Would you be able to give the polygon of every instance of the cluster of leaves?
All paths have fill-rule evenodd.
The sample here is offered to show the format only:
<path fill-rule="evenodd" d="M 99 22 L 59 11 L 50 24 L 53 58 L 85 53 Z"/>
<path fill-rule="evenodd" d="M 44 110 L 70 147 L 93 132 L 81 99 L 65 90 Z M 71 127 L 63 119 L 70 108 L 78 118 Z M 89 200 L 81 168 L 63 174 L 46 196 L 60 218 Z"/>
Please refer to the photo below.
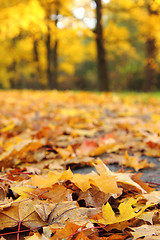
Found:
<path fill-rule="evenodd" d="M 7 92 L 1 91 L 0 146 L 0 166 L 1 170 L 0 181 L 0 233 L 1 239 L 43 239 L 138 239 L 142 237 L 146 239 L 158 239 L 160 235 L 159 230 L 159 211 L 160 193 L 140 180 L 141 174 L 121 171 L 112 173 L 105 164 L 115 163 L 129 167 L 136 171 L 143 168 L 153 167 L 153 163 L 148 163 L 143 155 L 159 157 L 159 128 L 159 99 L 149 98 L 144 95 L 124 97 L 112 94 L 103 94 L 63 92 L 52 91 L 44 92 L 19 91 Z M 92 165 L 97 169 L 89 174 L 73 174 L 70 168 L 86 165 Z"/>

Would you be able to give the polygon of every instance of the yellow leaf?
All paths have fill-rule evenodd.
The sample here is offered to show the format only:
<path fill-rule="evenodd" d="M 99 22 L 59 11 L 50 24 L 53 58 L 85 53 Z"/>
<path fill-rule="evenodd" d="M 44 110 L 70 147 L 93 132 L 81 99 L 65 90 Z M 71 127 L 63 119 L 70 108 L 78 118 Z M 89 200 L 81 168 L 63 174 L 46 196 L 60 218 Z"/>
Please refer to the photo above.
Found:
<path fill-rule="evenodd" d="M 103 218 L 98 219 L 98 223 L 105 224 L 113 224 L 129 220 L 135 217 L 137 217 L 142 214 L 145 210 L 147 208 L 151 206 L 153 206 L 153 204 L 147 205 L 141 208 L 137 209 L 136 207 L 136 209 L 132 206 L 135 206 L 137 202 L 137 200 L 133 198 L 128 198 L 130 199 L 125 199 L 125 201 L 120 204 L 118 210 L 119 208 L 119 214 L 120 215 L 116 216 L 109 203 L 108 203 L 102 207 L 102 212 Z"/>
<path fill-rule="evenodd" d="M 106 193 L 121 194 L 122 192 L 123 191 L 119 188 L 118 188 L 115 177 L 113 176 L 108 176 L 104 174 L 103 174 L 99 176 L 94 176 L 90 178 L 89 182 L 95 186 L 97 186 L 101 191 Z"/>
<path fill-rule="evenodd" d="M 90 188 L 89 177 L 88 175 L 76 174 L 74 174 L 73 179 L 73 181 L 78 188 L 79 188 L 84 192 L 88 190 Z"/>
<path fill-rule="evenodd" d="M 14 201 L 20 201 L 20 199 L 25 198 L 31 197 L 30 196 L 30 194 L 28 194 L 35 190 L 34 188 L 25 186 L 22 186 L 18 187 L 11 187 L 11 189 L 19 195 L 21 196 Z"/>
<path fill-rule="evenodd" d="M 53 184 L 57 183 L 58 179 L 60 178 L 61 174 L 55 171 L 56 172 L 49 172 L 47 177 L 46 178 L 42 176 L 36 176 L 38 175 L 33 176 L 31 180 L 32 184 L 41 188 L 44 188 L 52 186 Z"/>
<path fill-rule="evenodd" d="M 12 124 L 10 125 L 5 127 L 1 129 L 1 131 L 2 133 L 7 132 L 14 129 L 15 125 L 16 124 Z"/>

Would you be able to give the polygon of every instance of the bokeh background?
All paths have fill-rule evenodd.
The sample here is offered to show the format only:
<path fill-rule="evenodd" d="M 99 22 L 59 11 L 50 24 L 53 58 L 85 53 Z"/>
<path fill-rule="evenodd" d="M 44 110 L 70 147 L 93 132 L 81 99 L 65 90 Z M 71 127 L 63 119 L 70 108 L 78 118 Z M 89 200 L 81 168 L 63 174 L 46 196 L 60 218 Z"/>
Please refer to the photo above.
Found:
<path fill-rule="evenodd" d="M 160 89 L 160 0 L 56 0 L 0 0 L 0 88 L 5 89 L 58 89 L 63 90 L 67 89 L 82 90 L 125 91 L 127 90 L 138 91 L 154 91 Z"/>

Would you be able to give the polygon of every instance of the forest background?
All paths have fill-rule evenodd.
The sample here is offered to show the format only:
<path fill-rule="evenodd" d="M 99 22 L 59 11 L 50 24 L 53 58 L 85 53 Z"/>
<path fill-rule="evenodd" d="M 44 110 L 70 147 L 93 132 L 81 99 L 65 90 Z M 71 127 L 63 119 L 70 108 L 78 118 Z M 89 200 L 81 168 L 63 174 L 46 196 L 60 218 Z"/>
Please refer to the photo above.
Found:
<path fill-rule="evenodd" d="M 160 89 L 160 0 L 56 0 L 0 0 L 0 88 L 5 89 L 11 88 L 21 89 L 25 88 L 38 89 L 68 89 L 99 90 L 113 91 L 126 90 L 134 90 L 151 91 Z"/>

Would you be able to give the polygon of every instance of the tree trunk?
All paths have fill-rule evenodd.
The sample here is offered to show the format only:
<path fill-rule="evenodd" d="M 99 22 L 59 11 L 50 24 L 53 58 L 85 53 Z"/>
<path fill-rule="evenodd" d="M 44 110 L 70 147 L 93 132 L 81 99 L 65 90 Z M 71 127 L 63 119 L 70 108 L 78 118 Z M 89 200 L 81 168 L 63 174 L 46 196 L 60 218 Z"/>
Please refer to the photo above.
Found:
<path fill-rule="evenodd" d="M 9 80 L 10 82 L 10 87 L 13 88 L 17 88 L 17 89 L 19 88 L 19 84 L 17 74 L 18 76 L 16 69 L 17 63 L 15 59 L 14 59 L 10 66 L 8 67 L 7 71 L 10 72 L 11 72 L 11 76 Z M 17 36 L 17 39 L 16 37 L 11 40 L 11 47 L 14 49 L 16 47 L 16 43 L 18 39 L 19 41 L 20 36 Z"/>
<path fill-rule="evenodd" d="M 53 75 L 54 83 L 56 83 L 56 89 L 58 86 L 57 87 L 58 83 L 58 52 L 57 54 L 58 46 L 58 40 L 55 40 L 55 42 L 53 50 L 53 57 L 52 55 L 53 61 Z"/>
<path fill-rule="evenodd" d="M 145 85 L 144 88 L 145 91 L 152 91 L 156 89 L 156 85 L 157 81 L 156 76 L 155 59 L 156 55 L 156 47 L 155 40 L 153 37 L 152 39 L 148 38 L 146 44 L 147 61 L 146 68 L 146 80 L 144 84 Z"/>
<path fill-rule="evenodd" d="M 51 68 L 52 62 L 51 64 L 52 59 L 51 54 L 51 36 L 49 24 L 48 22 L 48 30 L 46 42 L 47 54 L 47 73 L 48 87 L 49 89 L 53 89 L 52 74 Z"/>
<path fill-rule="evenodd" d="M 39 59 L 38 46 L 38 40 L 34 40 L 33 45 L 33 56 L 34 60 L 36 67 L 35 65 L 36 71 L 34 79 L 35 80 L 33 85 L 34 85 L 35 90 L 36 89 L 39 89 L 40 87 L 40 81 L 41 71 L 39 63 Z"/>
<path fill-rule="evenodd" d="M 12 89 L 17 88 L 18 88 L 17 82 L 15 81 L 16 75 L 16 61 L 14 60 L 10 67 L 8 69 L 9 72 L 12 72 L 12 77 L 10 79 L 10 86 Z"/>
<path fill-rule="evenodd" d="M 107 67 L 106 56 L 104 45 L 103 33 L 102 20 L 102 4 L 101 0 L 95 0 L 96 6 L 96 14 L 97 24 L 95 32 L 96 32 L 96 37 L 97 53 L 97 57 L 98 73 L 98 77 L 99 89 L 102 91 L 108 91 L 109 89 L 109 84 L 108 71 Z"/>
<path fill-rule="evenodd" d="M 54 46 L 52 50 L 53 67 L 53 81 L 57 89 L 58 85 L 58 39 L 55 33 L 55 37 Z M 55 17 L 55 26 L 57 27 L 58 22 L 58 18 L 59 12 L 58 8 L 56 10 Z M 58 7 L 58 3 L 57 2 L 57 7 Z"/>
<path fill-rule="evenodd" d="M 49 25 L 50 17 L 50 13 L 48 13 L 48 20 L 47 18 L 48 22 L 48 30 L 46 42 L 47 54 L 47 71 L 48 87 L 50 89 L 56 89 L 57 87 L 57 61 L 58 63 L 57 58 L 58 60 L 57 53 L 57 43 L 54 47 L 54 53 L 55 57 L 53 59 L 52 53 L 53 55 L 53 50 L 51 46 L 51 30 Z M 54 61 L 56 58 L 56 63 Z M 55 66 L 56 65 L 56 68 Z"/>
<path fill-rule="evenodd" d="M 156 39 L 150 34 L 146 42 L 146 58 L 147 62 L 146 67 L 146 76 L 144 84 L 144 90 L 147 91 L 152 91 L 156 89 L 157 78 L 156 67 L 155 61 L 156 57 Z M 151 17 L 155 15 L 157 15 L 160 13 L 156 10 L 153 10 L 150 4 L 147 5 L 149 16 Z"/>

